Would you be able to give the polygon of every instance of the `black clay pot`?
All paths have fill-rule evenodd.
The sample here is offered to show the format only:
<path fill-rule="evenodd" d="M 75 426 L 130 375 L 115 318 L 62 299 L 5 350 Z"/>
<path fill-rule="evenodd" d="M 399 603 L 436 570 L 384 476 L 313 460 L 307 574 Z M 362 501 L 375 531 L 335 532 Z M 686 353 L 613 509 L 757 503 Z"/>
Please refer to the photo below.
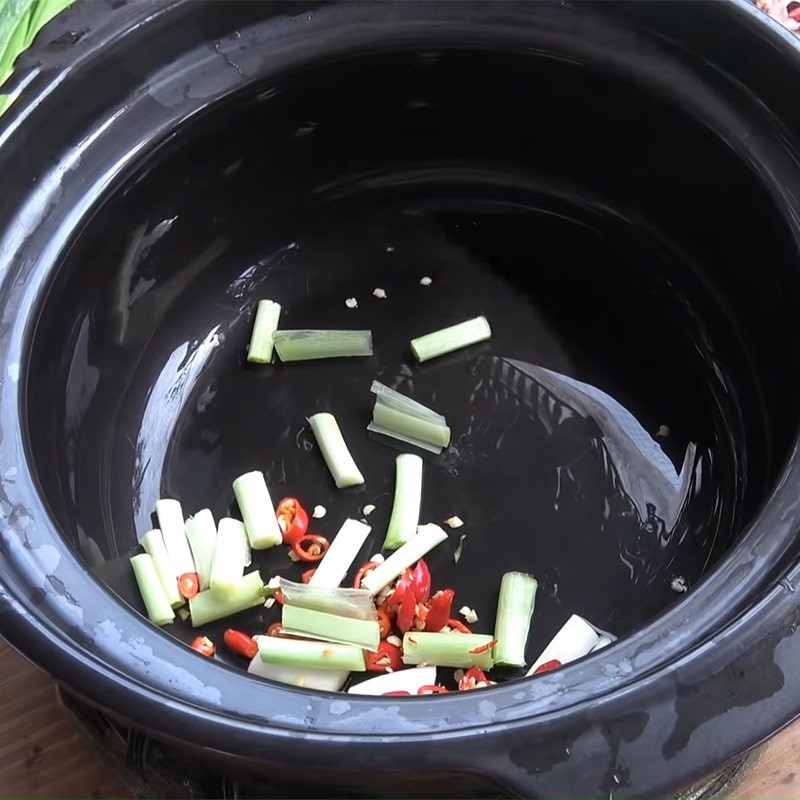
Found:
<path fill-rule="evenodd" d="M 80 2 L 54 22 L 14 78 L 21 94 L 0 124 L 0 630 L 79 699 L 79 713 L 144 772 L 154 793 L 320 796 L 661 796 L 723 766 L 792 719 L 800 709 L 798 609 L 800 354 L 796 327 L 800 298 L 800 109 L 790 87 L 800 85 L 798 43 L 745 2 L 508 3 L 102 2 Z M 456 536 L 430 559 L 436 583 L 451 586 L 491 626 L 500 571 L 527 568 L 541 579 L 529 656 L 534 656 L 572 612 L 621 637 L 601 653 L 539 678 L 510 680 L 486 691 L 404 700 L 317 693 L 250 678 L 230 655 L 209 662 L 183 645 L 188 629 L 157 631 L 141 616 L 127 561 L 159 495 L 226 514 L 233 476 L 264 468 L 275 493 L 294 493 L 330 508 L 329 533 L 368 502 L 377 504 L 368 555 L 380 544 L 389 507 L 394 451 L 364 434 L 375 376 L 446 412 L 456 436 L 453 449 L 427 460 L 424 517 L 437 520 L 455 512 L 469 522 L 462 560 L 453 564 Z M 376 354 L 360 361 L 248 368 L 243 357 L 256 298 L 280 299 L 292 327 L 370 327 L 376 332 Z M 336 493 L 303 424 L 306 414 L 334 409 L 368 480 L 362 492 Z M 484 345 L 421 367 L 409 359 L 408 338 L 482 312 L 493 322 L 494 336 Z M 262 569 L 299 574 L 277 550 L 257 557 Z M 276 617 L 263 608 L 236 621 L 254 631 Z"/>

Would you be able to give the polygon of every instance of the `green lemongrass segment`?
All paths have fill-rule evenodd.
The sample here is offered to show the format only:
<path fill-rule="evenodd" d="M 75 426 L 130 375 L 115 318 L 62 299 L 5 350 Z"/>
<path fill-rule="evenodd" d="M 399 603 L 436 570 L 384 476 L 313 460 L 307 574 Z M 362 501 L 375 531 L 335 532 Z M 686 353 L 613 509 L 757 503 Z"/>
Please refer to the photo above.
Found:
<path fill-rule="evenodd" d="M 370 390 L 376 395 L 372 421 L 368 427 L 370 431 L 391 437 L 437 454 L 450 443 L 451 433 L 444 416 L 400 393 L 374 380 Z"/>
<path fill-rule="evenodd" d="M 538 584 L 533 576 L 519 572 L 509 572 L 502 575 L 495 625 L 495 638 L 497 642 L 493 652 L 495 664 L 519 667 L 525 666 L 525 652 Z"/>
<path fill-rule="evenodd" d="M 273 353 L 273 336 L 277 330 L 282 306 L 272 300 L 260 300 L 257 306 L 252 332 L 247 354 L 247 361 L 252 363 L 267 364 L 272 361 Z"/>
<path fill-rule="evenodd" d="M 341 527 L 310 580 L 308 585 L 326 588 L 332 588 L 339 587 L 357 556 L 371 530 L 370 526 L 353 519 L 347 519 Z"/>
<path fill-rule="evenodd" d="M 366 668 L 362 649 L 351 645 L 293 639 L 270 636 L 259 636 L 257 640 L 260 657 L 264 662 L 282 665 L 287 667 L 338 670 L 353 672 L 363 672 Z"/>
<path fill-rule="evenodd" d="M 178 589 L 178 583 L 164 543 L 163 537 L 159 529 L 154 529 L 144 534 L 139 542 L 152 560 L 168 601 L 173 609 L 183 606 L 185 602 Z"/>
<path fill-rule="evenodd" d="M 272 338 L 279 357 L 284 362 L 342 357 L 371 356 L 373 352 L 372 341 L 372 332 L 368 330 L 281 330 L 275 332 Z"/>
<path fill-rule="evenodd" d="M 239 476 L 233 483 L 233 490 L 243 518 L 246 531 L 250 546 L 254 549 L 265 549 L 281 544 L 283 537 L 275 515 L 274 506 L 263 473 L 259 471 L 253 471 Z"/>
<path fill-rule="evenodd" d="M 316 586 L 311 583 L 307 584 L 298 583 L 281 578 L 279 582 L 279 588 L 283 595 L 285 604 L 361 620 L 377 620 L 377 614 L 374 602 L 370 593 L 364 589 L 346 588 L 332 588 Z"/>
<path fill-rule="evenodd" d="M 174 621 L 175 617 L 174 612 L 161 582 L 153 560 L 150 555 L 145 553 L 134 556 L 130 560 L 138 587 L 142 597 L 150 621 L 159 626 L 165 625 Z"/>
<path fill-rule="evenodd" d="M 391 515 L 383 545 L 384 549 L 396 550 L 411 539 L 417 533 L 421 502 L 423 462 L 419 456 L 412 454 L 400 454 L 396 459 L 395 491 Z"/>
<path fill-rule="evenodd" d="M 461 349 L 485 340 L 491 338 L 491 329 L 486 317 L 480 316 L 410 340 L 410 346 L 414 357 L 421 363 L 436 357 Z"/>
<path fill-rule="evenodd" d="M 194 562 L 186 535 L 184 519 L 180 502 L 173 499 L 160 499 L 156 504 L 156 513 L 166 549 L 173 567 L 176 577 L 196 571 Z"/>
<path fill-rule="evenodd" d="M 228 597 L 221 597 L 210 590 L 202 591 L 189 600 L 189 604 L 192 620 L 192 626 L 196 628 L 206 624 L 238 613 L 252 607 L 263 605 L 264 601 L 263 590 L 263 582 L 258 570 L 243 576 L 234 594 Z"/>
<path fill-rule="evenodd" d="M 491 669 L 494 665 L 492 649 L 493 636 L 483 634 L 443 633 L 409 631 L 403 637 L 403 662 L 410 665 L 427 664 L 446 667 L 465 668 L 475 666 L 485 669 Z"/>
<path fill-rule="evenodd" d="M 230 518 L 223 518 L 219 522 L 211 566 L 209 588 L 216 595 L 223 597 L 232 597 L 236 592 L 242 580 L 246 564 L 247 539 L 244 524 L 238 520 Z"/>
<path fill-rule="evenodd" d="M 208 509 L 202 509 L 185 521 L 185 531 L 192 552 L 201 590 L 208 588 L 211 571 L 211 566 L 217 534 L 217 528 L 212 512 Z"/>
<path fill-rule="evenodd" d="M 323 457 L 334 479 L 337 488 L 343 488 L 363 484 L 364 479 L 353 458 L 345 442 L 336 419 L 331 413 L 322 412 L 310 416 L 308 420 Z"/>
<path fill-rule="evenodd" d="M 305 608 L 284 604 L 282 611 L 282 627 L 285 631 L 293 634 L 306 635 L 332 642 L 354 645 L 368 650 L 377 651 L 380 640 L 380 632 L 378 620 L 356 619 Z"/>
<path fill-rule="evenodd" d="M 299 668 L 264 662 L 258 652 L 251 661 L 247 671 L 251 674 L 259 677 L 294 686 L 318 690 L 336 692 L 341 690 L 350 674 L 348 670 L 328 670 L 316 668 Z"/>
<path fill-rule="evenodd" d="M 418 527 L 416 534 L 377 567 L 368 573 L 362 581 L 363 588 L 375 595 L 426 554 L 447 539 L 447 533 L 437 525 L 429 523 Z"/>
<path fill-rule="evenodd" d="M 405 691 L 412 695 L 417 695 L 419 688 L 436 684 L 437 678 L 437 670 L 435 666 L 422 666 L 388 673 L 363 681 L 350 687 L 347 693 L 364 695 L 379 696 L 388 692 Z"/>

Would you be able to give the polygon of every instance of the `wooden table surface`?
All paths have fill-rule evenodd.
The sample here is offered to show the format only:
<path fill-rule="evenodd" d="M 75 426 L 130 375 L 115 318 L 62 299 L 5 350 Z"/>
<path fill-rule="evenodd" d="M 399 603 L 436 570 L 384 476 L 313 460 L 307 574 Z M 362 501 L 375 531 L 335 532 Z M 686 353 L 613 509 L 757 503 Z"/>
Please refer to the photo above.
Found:
<path fill-rule="evenodd" d="M 57 702 L 52 682 L 41 672 L 20 656 L 0 639 L 0 797 L 53 798 L 128 798 L 132 795 L 108 767 L 103 765 L 90 745 L 76 729 Z M 730 796 L 739 800 L 800 800 L 800 720 L 774 737 L 766 747 L 757 764 Z"/>

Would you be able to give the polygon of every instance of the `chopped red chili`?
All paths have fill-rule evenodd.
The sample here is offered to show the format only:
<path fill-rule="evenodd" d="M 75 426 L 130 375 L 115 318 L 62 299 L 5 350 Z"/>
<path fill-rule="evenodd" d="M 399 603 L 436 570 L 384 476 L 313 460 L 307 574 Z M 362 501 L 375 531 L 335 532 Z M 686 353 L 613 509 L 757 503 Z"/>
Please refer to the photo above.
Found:
<path fill-rule="evenodd" d="M 308 584 L 316 571 L 316 568 L 312 568 L 302 573 L 301 579 L 304 584 Z"/>
<path fill-rule="evenodd" d="M 449 623 L 453 599 L 455 592 L 451 589 L 445 589 L 437 592 L 431 597 L 428 606 L 428 613 L 425 622 L 425 631 L 439 631 Z"/>
<path fill-rule="evenodd" d="M 543 663 L 533 671 L 534 675 L 542 673 L 556 669 L 562 667 L 562 662 L 557 659 L 553 659 Z"/>
<path fill-rule="evenodd" d="M 292 550 L 299 560 L 307 562 L 315 562 L 321 560 L 327 551 L 330 545 L 329 541 L 325 537 L 311 534 L 307 534 L 297 539 L 292 545 Z"/>
<path fill-rule="evenodd" d="M 378 562 L 369 561 L 363 564 L 356 574 L 353 584 L 353 588 L 361 588 L 361 582 L 366 575 L 378 566 Z"/>
<path fill-rule="evenodd" d="M 180 576 L 178 580 L 178 586 L 181 596 L 186 599 L 190 599 L 198 593 L 199 589 L 199 579 L 197 573 L 185 573 Z"/>
<path fill-rule="evenodd" d="M 483 671 L 479 667 L 473 666 L 466 671 L 460 681 L 458 687 L 460 691 L 467 691 L 477 688 L 477 684 L 482 682 L 487 684 L 491 683 Z"/>
<path fill-rule="evenodd" d="M 386 692 L 381 695 L 387 697 L 392 696 L 410 696 L 409 692 L 405 690 L 396 690 L 394 691 Z"/>
<path fill-rule="evenodd" d="M 411 628 L 413 624 L 417 606 L 413 592 L 408 591 L 404 594 L 403 599 L 397 614 L 397 626 L 401 633 L 405 633 Z"/>
<path fill-rule="evenodd" d="M 379 624 L 380 638 L 383 639 L 390 635 L 392 630 L 392 626 L 391 619 L 388 614 L 382 609 L 377 609 L 377 616 Z"/>
<path fill-rule="evenodd" d="M 191 644 L 191 648 L 202 655 L 209 657 L 213 656 L 216 650 L 215 646 L 209 638 L 205 636 L 196 637 Z"/>
<path fill-rule="evenodd" d="M 306 511 L 296 498 L 288 497 L 281 500 L 276 509 L 276 517 L 283 533 L 283 542 L 290 546 L 307 533 L 309 521 L 308 515 Z"/>
<path fill-rule="evenodd" d="M 481 654 L 490 650 L 497 644 L 497 640 L 494 639 L 487 643 L 488 644 L 481 645 L 468 651 L 471 654 Z"/>
<path fill-rule="evenodd" d="M 379 643 L 378 652 L 367 652 L 365 656 L 366 670 L 374 672 L 386 672 L 389 670 L 394 671 L 402 667 L 402 649 L 384 640 Z"/>
<path fill-rule="evenodd" d="M 431 582 L 431 574 L 424 560 L 420 559 L 411 573 L 411 583 L 417 602 L 423 604 L 427 602 L 430 596 Z"/>
<path fill-rule="evenodd" d="M 454 618 L 450 618 L 447 623 L 447 626 L 451 628 L 454 632 L 470 634 L 471 632 L 470 628 L 459 620 Z"/>
<path fill-rule="evenodd" d="M 439 694 L 448 693 L 448 691 L 445 687 L 438 685 L 424 685 L 420 686 L 417 692 L 418 695 Z"/>
<path fill-rule="evenodd" d="M 234 629 L 227 629 L 224 633 L 224 640 L 227 647 L 236 653 L 247 658 L 252 659 L 258 652 L 258 646 L 254 639 L 245 633 Z"/>
<path fill-rule="evenodd" d="M 411 586 L 412 582 L 412 573 L 410 569 L 406 569 L 396 583 L 394 591 L 388 598 L 386 605 L 388 611 L 392 612 L 400 606 L 405 595 Z"/>

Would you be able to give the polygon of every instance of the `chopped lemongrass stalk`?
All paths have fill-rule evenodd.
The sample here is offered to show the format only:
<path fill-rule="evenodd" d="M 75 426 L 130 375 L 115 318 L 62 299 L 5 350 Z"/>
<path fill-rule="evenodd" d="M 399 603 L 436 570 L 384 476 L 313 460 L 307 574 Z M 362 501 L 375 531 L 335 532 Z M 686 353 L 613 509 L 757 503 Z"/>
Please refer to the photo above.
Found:
<path fill-rule="evenodd" d="M 453 554 L 454 563 L 458 564 L 462 555 L 463 550 L 464 542 L 466 538 L 466 534 L 462 534 L 459 538 L 456 548 Z"/>
<path fill-rule="evenodd" d="M 411 340 L 410 345 L 414 357 L 421 363 L 433 358 L 452 352 L 485 340 L 491 338 L 491 329 L 486 317 L 480 316 Z"/>
<path fill-rule="evenodd" d="M 312 586 L 326 588 L 334 588 L 340 586 L 371 530 L 370 526 L 353 519 L 347 519 L 343 524 L 316 569 L 308 584 Z"/>
<path fill-rule="evenodd" d="M 600 635 L 596 643 L 589 652 L 592 653 L 596 652 L 606 647 L 611 644 L 612 640 L 608 636 L 604 635 Z"/>
<path fill-rule="evenodd" d="M 347 588 L 330 588 L 307 584 L 298 583 L 281 579 L 280 586 L 285 605 L 290 605 L 355 619 L 370 620 L 377 619 L 375 607 L 369 592 L 363 589 Z"/>
<path fill-rule="evenodd" d="M 273 333 L 273 341 L 279 357 L 285 362 L 342 357 L 371 356 L 373 352 L 372 341 L 372 332 L 368 330 L 280 330 Z"/>
<path fill-rule="evenodd" d="M 350 644 L 370 650 L 377 651 L 380 640 L 380 628 L 377 620 L 356 619 L 305 608 L 284 604 L 282 612 L 282 628 L 292 634 L 304 635 L 344 644 Z"/>
<path fill-rule="evenodd" d="M 447 539 L 447 535 L 443 529 L 433 523 L 418 526 L 417 533 L 377 567 L 365 575 L 362 581 L 363 588 L 369 591 L 374 595 L 379 592 L 406 569 L 414 564 L 431 550 Z"/>
<path fill-rule="evenodd" d="M 222 597 L 232 597 L 236 592 L 244 574 L 247 546 L 246 532 L 243 522 L 230 518 L 223 518 L 219 522 L 210 575 L 210 589 L 213 593 Z"/>
<path fill-rule="evenodd" d="M 367 430 L 391 437 L 437 454 L 450 443 L 451 433 L 444 417 L 426 406 L 376 381 L 372 382 L 371 390 L 376 396 L 372 420 Z"/>
<path fill-rule="evenodd" d="M 293 639 L 271 636 L 260 636 L 257 640 L 260 656 L 263 661 L 290 667 L 349 671 L 354 672 L 364 672 L 365 668 L 363 652 L 361 648 L 343 644 Z"/>
<path fill-rule="evenodd" d="M 463 527 L 464 523 L 459 516 L 452 516 L 444 520 L 444 525 L 445 524 L 452 529 Z"/>
<path fill-rule="evenodd" d="M 242 515 L 250 546 L 254 549 L 267 549 L 282 542 L 282 534 L 275 515 L 274 507 L 263 473 L 259 471 L 253 471 L 239 476 L 233 483 L 233 490 Z"/>
<path fill-rule="evenodd" d="M 217 533 L 216 525 L 212 513 L 209 509 L 203 509 L 186 520 L 185 530 L 192 552 L 201 590 L 208 588 L 212 561 Z"/>
<path fill-rule="evenodd" d="M 328 670 L 316 668 L 299 668 L 264 662 L 257 652 L 251 661 L 247 671 L 253 675 L 281 683 L 304 688 L 335 692 L 340 691 L 344 685 L 350 673 L 346 671 Z"/>
<path fill-rule="evenodd" d="M 459 613 L 464 617 L 467 623 L 472 624 L 476 623 L 478 620 L 478 616 L 477 612 L 473 609 L 465 605 L 460 610 L 459 608 Z"/>
<path fill-rule="evenodd" d="M 419 456 L 405 453 L 396 457 L 395 491 L 392 510 L 383 549 L 395 550 L 410 540 L 417 532 L 421 502 L 423 461 Z"/>
<path fill-rule="evenodd" d="M 354 685 L 348 689 L 348 693 L 362 695 L 379 696 L 389 692 L 405 691 L 412 695 L 416 695 L 421 687 L 435 684 L 437 679 L 437 671 L 435 665 L 397 671 L 377 676 Z"/>
<path fill-rule="evenodd" d="M 468 668 L 476 665 L 482 669 L 491 669 L 494 664 L 492 653 L 493 638 L 489 635 L 479 634 L 425 632 L 409 631 L 403 637 L 403 661 L 407 664 L 431 664 L 442 666 Z"/>
<path fill-rule="evenodd" d="M 363 507 L 362 512 L 365 517 L 371 515 L 375 511 L 376 507 L 374 504 L 368 504 Z"/>
<path fill-rule="evenodd" d="M 247 361 L 252 363 L 267 364 L 272 361 L 273 353 L 273 336 L 278 327 L 281 307 L 278 303 L 270 300 L 261 300 L 258 304 L 247 355 Z"/>
<path fill-rule="evenodd" d="M 323 457 L 339 489 L 364 483 L 364 479 L 349 451 L 345 442 L 338 424 L 334 416 L 326 411 L 311 416 L 308 420 Z"/>
<path fill-rule="evenodd" d="M 312 518 L 318 519 L 322 518 L 327 514 L 327 510 L 324 506 L 320 505 L 315 505 L 312 514 Z"/>
<path fill-rule="evenodd" d="M 497 641 L 494 650 L 494 659 L 497 664 L 519 667 L 525 666 L 525 652 L 538 583 L 532 576 L 521 572 L 509 572 L 502 575 L 495 625 L 495 637 Z"/>
<path fill-rule="evenodd" d="M 186 573 L 195 573 L 195 567 L 185 530 L 184 519 L 180 502 L 173 499 L 160 499 L 156 504 L 156 513 L 166 549 L 177 579 Z"/>
<path fill-rule="evenodd" d="M 257 570 L 242 577 L 235 593 L 229 597 L 220 597 L 210 590 L 202 591 L 189 600 L 189 606 L 192 618 L 192 625 L 196 628 L 216 620 L 221 619 L 262 604 L 264 600 L 262 578 Z"/>
<path fill-rule="evenodd" d="M 160 581 L 169 602 L 173 609 L 183 606 L 185 602 L 178 589 L 178 583 L 171 562 L 167 553 L 160 529 L 155 529 L 148 532 L 141 538 L 140 542 L 146 553 L 151 557 Z"/>
<path fill-rule="evenodd" d="M 151 556 L 145 553 L 134 556 L 130 560 L 139 589 L 150 621 L 159 626 L 167 624 L 174 621 L 175 616 Z"/>
<path fill-rule="evenodd" d="M 537 668 L 543 664 L 556 659 L 563 665 L 583 657 L 589 653 L 595 646 L 600 638 L 595 630 L 588 622 L 578 615 L 572 615 L 553 638 L 533 664 L 526 675 L 533 675 Z"/>

